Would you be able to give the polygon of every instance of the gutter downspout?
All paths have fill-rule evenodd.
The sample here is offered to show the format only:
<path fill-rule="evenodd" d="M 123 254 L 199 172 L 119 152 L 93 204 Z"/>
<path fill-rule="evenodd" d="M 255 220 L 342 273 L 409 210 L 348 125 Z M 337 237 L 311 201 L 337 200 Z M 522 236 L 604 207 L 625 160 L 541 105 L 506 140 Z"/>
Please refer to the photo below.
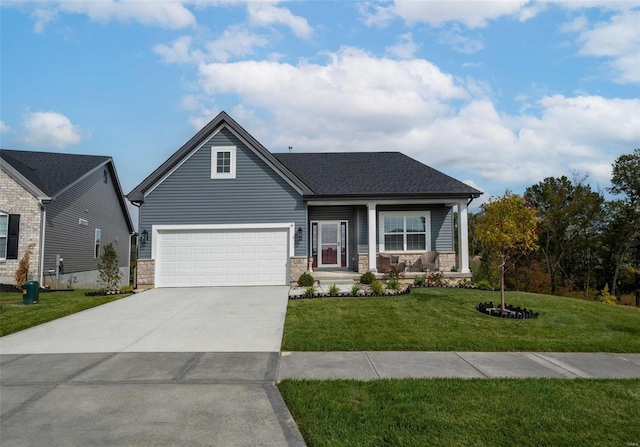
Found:
<path fill-rule="evenodd" d="M 41 235 L 40 252 L 40 279 L 39 277 L 40 283 L 40 287 L 44 287 L 44 259 L 45 239 L 46 217 L 46 209 L 42 200 L 39 198 L 39 202 L 42 209 Z"/>

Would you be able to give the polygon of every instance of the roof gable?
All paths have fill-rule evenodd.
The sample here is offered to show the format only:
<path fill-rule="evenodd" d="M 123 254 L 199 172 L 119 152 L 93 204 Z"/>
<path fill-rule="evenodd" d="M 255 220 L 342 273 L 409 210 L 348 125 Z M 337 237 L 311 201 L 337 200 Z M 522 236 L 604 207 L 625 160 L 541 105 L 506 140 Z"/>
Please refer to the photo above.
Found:
<path fill-rule="evenodd" d="M 386 196 L 409 195 L 434 196 L 457 196 L 478 197 L 481 192 L 451 177 L 399 152 L 350 152 L 348 153 L 279 153 L 274 155 L 311 189 L 316 196 Z"/>
<path fill-rule="evenodd" d="M 165 179 L 187 159 L 221 129 L 226 128 L 235 134 L 248 148 L 252 150 L 278 174 L 303 194 L 312 192 L 306 186 L 263 146 L 225 112 L 221 112 L 159 167 L 128 194 L 126 198 L 135 203 L 142 203 L 146 194 L 152 190 Z"/>
<path fill-rule="evenodd" d="M 98 167 L 108 163 L 112 158 L 105 156 L 81 155 L 44 152 L 11 150 L 1 149 L 0 157 L 27 180 L 50 197 L 54 197 L 84 177 Z"/>
<path fill-rule="evenodd" d="M 13 176 L 17 175 L 21 178 L 15 179 L 32 193 L 44 193 L 47 197 L 37 197 L 40 199 L 49 200 L 58 196 L 97 170 L 104 167 L 109 169 L 120 206 L 125 217 L 129 231 L 133 233 L 135 229 L 132 222 L 112 158 L 108 156 L 84 155 L 31 151 L 0 149 L 0 160 L 11 168 L 9 174 Z M 37 188 L 31 192 L 32 187 Z"/>

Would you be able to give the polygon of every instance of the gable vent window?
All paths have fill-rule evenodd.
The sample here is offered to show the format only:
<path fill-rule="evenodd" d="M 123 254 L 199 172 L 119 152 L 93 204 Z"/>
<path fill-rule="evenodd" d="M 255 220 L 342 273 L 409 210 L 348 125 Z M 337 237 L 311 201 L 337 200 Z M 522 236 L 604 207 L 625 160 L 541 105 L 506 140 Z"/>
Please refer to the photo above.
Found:
<path fill-rule="evenodd" d="M 20 215 L 0 213 L 0 259 L 18 259 L 18 245 L 19 229 Z"/>
<path fill-rule="evenodd" d="M 211 179 L 226 178 L 236 178 L 236 146 L 226 146 L 224 147 L 213 147 L 211 150 Z"/>
<path fill-rule="evenodd" d="M 103 173 L 103 182 L 106 183 L 108 182 L 108 175 L 107 170 L 104 170 Z"/>

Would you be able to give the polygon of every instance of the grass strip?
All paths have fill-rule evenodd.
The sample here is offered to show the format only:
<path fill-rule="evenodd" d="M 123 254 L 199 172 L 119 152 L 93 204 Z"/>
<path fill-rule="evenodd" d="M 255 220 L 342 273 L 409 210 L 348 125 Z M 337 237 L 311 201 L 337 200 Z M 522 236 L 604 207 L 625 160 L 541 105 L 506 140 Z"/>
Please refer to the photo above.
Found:
<path fill-rule="evenodd" d="M 407 447 L 440 446 L 632 446 L 640 444 L 640 379 L 628 380 L 491 379 L 413 379 L 409 380 L 382 380 L 363 382 L 348 380 L 333 381 L 285 380 L 278 386 L 309 447 L 332 446 L 403 446 Z"/>
<path fill-rule="evenodd" d="M 39 304 L 27 305 L 22 304 L 23 297 L 22 293 L 4 292 L 0 293 L 0 337 L 16 332 L 81 311 L 123 298 L 130 295 L 114 295 L 94 297 L 88 297 L 84 294 L 89 290 L 76 290 L 72 291 L 60 291 L 39 293 Z"/>
<path fill-rule="evenodd" d="M 283 351 L 381 351 L 398 350 L 421 351 L 517 351 L 588 352 L 640 352 L 640 309 L 569 298 L 520 292 L 507 292 L 507 303 L 532 309 L 540 314 L 539 319 L 525 320 L 502 319 L 481 314 L 475 308 L 478 302 L 499 302 L 499 293 L 463 289 L 430 288 L 413 290 L 409 295 L 384 298 L 335 298 L 289 301 L 283 339 Z"/>

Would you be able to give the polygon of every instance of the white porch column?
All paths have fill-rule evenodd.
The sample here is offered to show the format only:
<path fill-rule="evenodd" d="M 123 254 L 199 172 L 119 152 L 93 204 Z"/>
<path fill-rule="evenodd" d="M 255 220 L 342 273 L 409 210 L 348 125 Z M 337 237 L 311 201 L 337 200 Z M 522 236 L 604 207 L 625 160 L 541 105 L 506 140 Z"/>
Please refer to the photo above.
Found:
<path fill-rule="evenodd" d="M 470 273 L 469 262 L 468 232 L 468 218 L 467 201 L 460 201 L 458 204 L 458 240 L 459 244 L 458 249 L 460 271 L 463 273 Z"/>
<path fill-rule="evenodd" d="M 376 225 L 376 202 L 371 202 L 367 204 L 368 214 L 368 249 L 369 267 L 369 271 L 373 272 L 377 272 L 376 251 L 377 246 L 376 243 L 377 226 Z"/>

